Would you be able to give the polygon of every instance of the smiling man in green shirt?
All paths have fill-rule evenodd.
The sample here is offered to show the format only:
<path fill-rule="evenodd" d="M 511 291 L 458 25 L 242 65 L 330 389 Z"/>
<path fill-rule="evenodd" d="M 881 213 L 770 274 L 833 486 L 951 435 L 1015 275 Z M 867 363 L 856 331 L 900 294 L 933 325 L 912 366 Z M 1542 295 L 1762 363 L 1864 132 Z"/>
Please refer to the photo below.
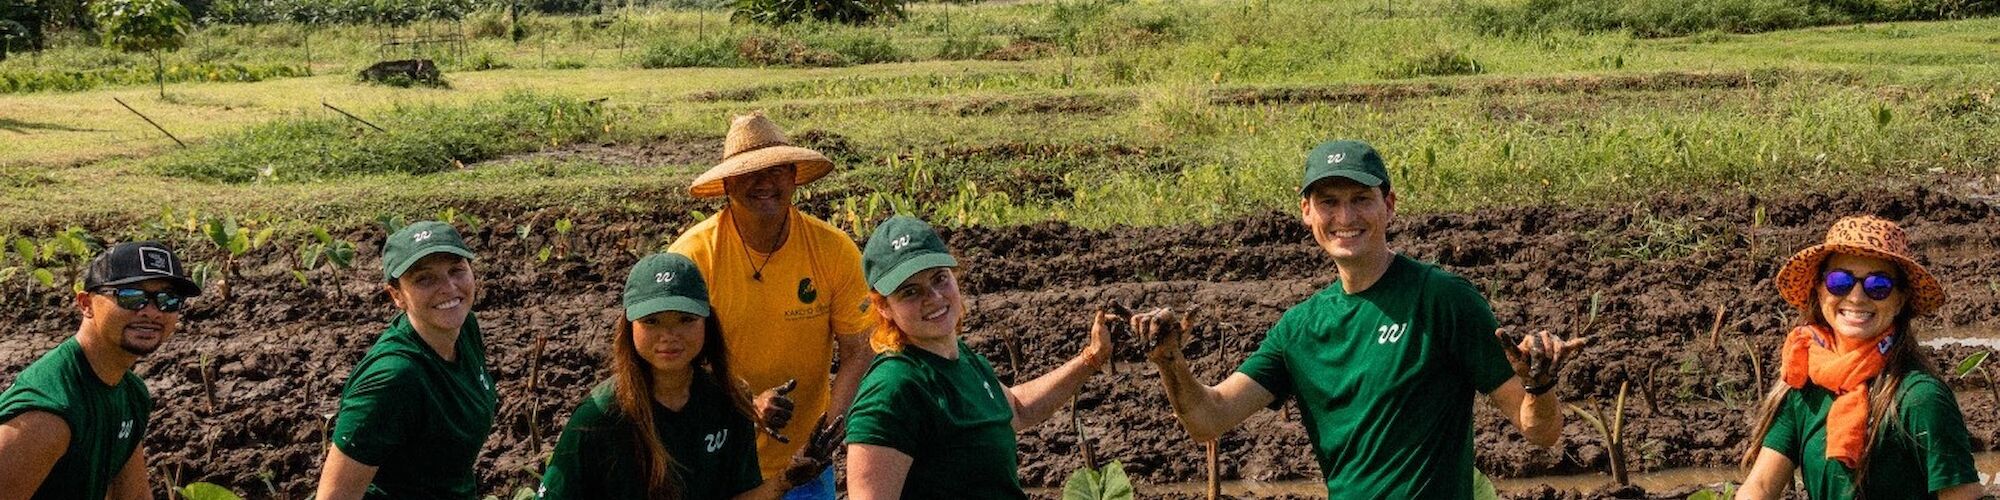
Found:
<path fill-rule="evenodd" d="M 1553 447 L 1559 439 L 1562 422 L 1553 388 L 1560 365 L 1582 341 L 1566 341 L 1542 332 L 1513 347 L 1496 337 L 1497 322 L 1483 296 L 1468 282 L 1436 266 L 1398 254 L 1388 247 L 1386 230 L 1395 213 L 1396 197 L 1378 152 L 1360 141 L 1331 141 L 1309 152 L 1300 194 L 1301 219 L 1338 269 L 1338 281 L 1286 312 L 1239 370 L 1214 387 L 1197 382 L 1180 350 L 1188 320 L 1175 321 L 1168 310 L 1133 317 L 1135 332 L 1159 343 L 1147 356 L 1160 369 L 1169 399 L 1185 429 L 1198 441 L 1210 440 L 1282 398 L 1296 398 L 1331 498 L 1470 498 L 1472 473 L 1472 392 L 1481 393 L 1534 444 Z"/>
<path fill-rule="evenodd" d="M 0 499 L 83 500 L 151 498 L 142 444 L 153 402 L 142 380 L 130 371 L 139 358 L 152 353 L 176 332 L 185 301 L 201 293 L 196 283 L 186 277 L 176 256 L 163 245 L 153 242 L 116 244 L 93 260 L 73 303 L 83 318 L 78 333 L 24 369 L 0 398 Z"/>

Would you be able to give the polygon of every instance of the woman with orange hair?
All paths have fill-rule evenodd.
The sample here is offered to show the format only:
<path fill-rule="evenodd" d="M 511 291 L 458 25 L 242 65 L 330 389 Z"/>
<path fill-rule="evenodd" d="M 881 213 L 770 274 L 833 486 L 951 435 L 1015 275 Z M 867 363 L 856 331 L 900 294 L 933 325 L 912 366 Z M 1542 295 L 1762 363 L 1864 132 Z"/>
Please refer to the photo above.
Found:
<path fill-rule="evenodd" d="M 1813 499 L 1971 499 L 1980 495 L 1968 433 L 1953 393 L 1920 352 L 1912 318 L 1934 312 L 1947 298 L 1938 280 L 1913 259 L 1905 233 L 1895 223 L 1867 215 L 1837 220 L 1822 244 L 1807 248 L 1790 258 L 1776 279 L 1781 296 L 1800 312 L 1800 320 L 1782 345 L 1781 379 L 1761 403 L 1751 448 L 1743 459 L 1750 470 L 1737 499 L 1779 499 L 1792 483 L 1793 470 L 1800 470 L 1806 494 Z"/>
<path fill-rule="evenodd" d="M 879 353 L 862 381 L 847 423 L 849 494 L 853 499 L 900 498 L 1027 498 L 1019 484 L 1016 433 L 1045 421 L 1109 360 L 1108 315 L 1098 311 L 1090 335 L 1090 344 L 1077 356 L 1039 378 L 1010 388 L 1000 382 L 988 361 L 963 343 L 959 330 L 967 309 L 953 270 L 958 264 L 928 223 L 900 215 L 883 222 L 868 240 L 863 256 L 865 277 L 871 289 L 872 307 L 880 319 L 872 341 Z"/>

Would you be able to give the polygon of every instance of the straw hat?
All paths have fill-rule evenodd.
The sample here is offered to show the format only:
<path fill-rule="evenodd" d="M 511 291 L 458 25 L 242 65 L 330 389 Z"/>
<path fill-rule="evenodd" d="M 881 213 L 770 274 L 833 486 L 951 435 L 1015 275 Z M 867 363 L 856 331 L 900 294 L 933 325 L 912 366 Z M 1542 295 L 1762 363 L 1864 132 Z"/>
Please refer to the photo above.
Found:
<path fill-rule="evenodd" d="M 1893 222 L 1872 216 L 1849 216 L 1836 221 L 1830 229 L 1823 243 L 1805 249 L 1791 257 L 1778 274 L 1776 282 L 1782 297 L 1793 306 L 1802 310 L 1811 306 L 1813 288 L 1821 285 L 1819 273 L 1824 260 L 1834 253 L 1879 258 L 1892 262 L 1901 268 L 1907 283 L 1899 284 L 1907 292 L 1913 312 L 1919 315 L 1929 314 L 1943 304 L 1947 297 L 1939 281 L 1913 258 L 1908 239 L 1904 231 Z"/>
<path fill-rule="evenodd" d="M 791 145 L 782 131 L 769 119 L 760 112 L 735 116 L 725 139 L 722 162 L 697 177 L 691 185 L 691 193 L 695 198 L 725 196 L 723 179 L 781 165 L 797 164 L 795 185 L 803 185 L 825 176 L 834 168 L 831 161 L 819 152 Z"/>

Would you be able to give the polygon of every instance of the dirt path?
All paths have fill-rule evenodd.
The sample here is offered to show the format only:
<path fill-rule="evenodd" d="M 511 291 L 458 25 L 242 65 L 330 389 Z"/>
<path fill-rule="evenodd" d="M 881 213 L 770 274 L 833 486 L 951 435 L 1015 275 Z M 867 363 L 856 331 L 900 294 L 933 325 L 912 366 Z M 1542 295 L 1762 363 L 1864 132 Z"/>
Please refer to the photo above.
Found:
<path fill-rule="evenodd" d="M 1784 199 L 1660 197 L 1641 206 L 1601 209 L 1538 207 L 1401 217 L 1392 229 L 1392 245 L 1421 260 L 1438 262 L 1484 288 L 1503 324 L 1597 337 L 1597 343 L 1573 365 L 1561 395 L 1573 403 L 1612 397 L 1622 381 L 1634 384 L 1627 412 L 1638 468 L 1730 467 L 1749 433 L 1744 414 L 1770 373 L 1786 312 L 1769 283 L 1785 256 L 1817 239 L 1837 215 L 1868 212 L 1899 220 L 1954 297 L 1925 330 L 2000 331 L 2000 263 L 1989 257 L 2000 244 L 2000 212 L 1981 198 L 1922 190 L 1899 196 L 1814 194 Z M 393 310 L 375 290 L 380 228 L 362 228 L 346 235 L 362 244 L 355 272 L 317 274 L 318 288 L 294 283 L 274 250 L 252 258 L 233 304 L 204 301 L 187 315 L 183 333 L 138 367 L 160 405 L 148 443 L 158 484 L 215 481 L 256 497 L 295 498 L 309 494 L 322 454 L 322 425 L 349 370 L 376 336 Z M 961 256 L 972 296 L 969 343 L 994 362 L 1003 379 L 1045 372 L 1081 348 L 1090 309 L 1109 302 L 1200 307 L 1208 321 L 1187 350 L 1198 376 L 1213 382 L 1234 368 L 1284 310 L 1333 280 L 1331 265 L 1292 216 L 1274 212 L 1214 226 L 1092 230 L 1053 224 L 951 231 L 946 237 Z M 638 257 L 670 236 L 689 206 L 669 204 L 649 213 L 523 214 L 505 207 L 477 207 L 488 225 L 469 239 L 479 251 L 486 293 L 477 307 L 501 392 L 500 424 L 481 459 L 483 489 L 496 494 L 531 482 L 534 418 L 545 453 L 576 401 L 598 377 L 623 274 Z M 1079 398 L 1084 430 L 1100 457 L 1121 459 L 1140 483 L 1184 483 L 1203 479 L 1202 451 L 1173 422 L 1153 370 L 1134 352 L 1123 352 L 1118 376 L 1099 376 Z M 1264 481 L 1310 480 L 1318 475 L 1296 413 L 1263 411 L 1221 439 L 1224 478 Z M 1608 457 L 1587 425 L 1570 417 L 1562 454 L 1533 449 L 1481 404 L 1476 442 L 1479 466 L 1492 476 L 1508 478 L 1585 473 L 1603 469 Z M 0 384 L 76 329 L 61 296 L 6 290 L 7 300 L 26 304 L 0 316 L 13 341 L 0 345 Z M 1020 437 L 1023 480 L 1030 486 L 1057 486 L 1082 460 L 1067 411 Z M 2000 444 L 2000 406 L 1978 385 L 1954 380 L 1980 451 Z M 534 220 L 543 229 L 556 216 L 576 217 L 572 259 L 533 265 L 548 236 L 515 237 L 514 225 Z M 538 334 L 550 339 L 535 407 L 526 392 L 530 345 Z M 209 357 L 216 384 L 216 409 L 207 409 L 198 368 Z M 1957 344 L 1934 351 L 1934 360 L 1945 365 L 1979 348 Z M 1601 294 L 1597 326 L 1579 332 L 1592 294 Z M 1010 365 L 1003 340 L 1015 338 L 1023 367 Z M 1712 337 L 1718 310 L 1728 311 Z M 1752 224 L 1760 206 L 1767 223 Z"/>

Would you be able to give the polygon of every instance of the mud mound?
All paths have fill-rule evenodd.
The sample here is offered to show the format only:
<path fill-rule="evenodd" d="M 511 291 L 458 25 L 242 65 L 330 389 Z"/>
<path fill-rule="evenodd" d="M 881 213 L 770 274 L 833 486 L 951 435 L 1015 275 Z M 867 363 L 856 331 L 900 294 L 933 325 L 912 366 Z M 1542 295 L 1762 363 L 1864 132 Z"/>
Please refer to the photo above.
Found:
<path fill-rule="evenodd" d="M 1790 318 L 1769 283 L 1785 256 L 1817 239 L 1840 214 L 1873 213 L 1904 223 L 1929 266 L 1945 280 L 1954 300 L 1919 329 L 2000 330 L 2000 266 L 1989 255 L 2000 242 L 2000 218 L 1991 204 L 1975 197 L 1919 188 L 1910 193 L 1812 193 L 1784 198 L 1663 196 L 1630 206 L 1598 208 L 1527 207 L 1401 217 L 1392 228 L 1392 245 L 1417 258 L 1440 263 L 1483 287 L 1503 324 L 1598 339 L 1573 365 L 1560 395 L 1581 405 L 1614 396 L 1620 383 L 1632 383 L 1627 414 L 1637 469 L 1729 466 L 1749 436 L 1745 413 L 1770 378 L 1780 331 Z M 393 313 L 379 290 L 379 227 L 363 227 L 343 235 L 362 244 L 355 271 L 315 273 L 313 287 L 292 281 L 279 250 L 252 254 L 233 303 L 201 301 L 184 318 L 185 331 L 138 367 L 160 405 L 147 444 L 160 483 L 210 480 L 256 496 L 292 498 L 308 496 L 319 471 L 325 415 L 332 413 L 341 382 Z M 1043 373 L 1082 348 L 1090 310 L 1110 302 L 1199 307 L 1206 321 L 1186 350 L 1199 377 L 1215 382 L 1235 368 L 1284 310 L 1333 281 L 1333 267 L 1290 213 L 1268 213 L 1212 226 L 1088 229 L 1053 223 L 949 231 L 946 237 L 961 256 L 971 302 L 969 345 L 992 359 L 1004 380 Z M 499 494 L 534 481 L 526 470 L 548 451 L 571 407 L 599 377 L 622 276 L 640 255 L 659 249 L 681 229 L 693 204 L 670 194 L 634 194 L 663 201 L 612 213 L 499 205 L 464 208 L 488 220 L 468 238 L 480 251 L 484 292 L 477 306 L 502 398 L 496 430 L 480 460 L 483 490 Z M 1076 419 L 1100 458 L 1118 458 L 1141 484 L 1196 482 L 1204 478 L 1203 454 L 1171 417 L 1154 369 L 1130 350 L 1116 353 L 1117 375 L 1100 375 L 1078 396 L 1078 416 L 1066 411 L 1020 437 L 1023 480 L 1029 486 L 1057 486 L 1082 461 Z M 1478 466 L 1499 478 L 1602 470 L 1608 457 L 1586 424 L 1569 418 L 1562 453 L 1533 448 L 1481 403 L 1476 417 Z M 1220 439 L 1224 477 L 1270 481 L 1318 477 L 1295 410 L 1262 411 Z M 13 342 L 0 344 L 0 384 L 74 331 L 75 319 L 59 294 L 39 294 L 0 311 Z M 1983 387 L 1952 379 L 1980 450 L 2000 444 L 2000 406 Z M 566 257 L 539 263 L 536 253 L 559 242 L 548 228 L 558 218 L 574 219 Z M 547 339 L 538 382 L 527 380 L 537 337 Z M 1976 351 L 1955 345 L 1931 353 L 1941 365 Z M 204 364 L 215 384 L 215 408 L 209 409 L 200 380 Z M 1600 314 L 1586 329 L 1584 319 L 1592 294 L 1599 296 Z M 1581 493 L 1549 491 L 1519 498 L 1578 498 Z M 525 239 L 515 230 L 525 223 L 538 228 Z"/>

